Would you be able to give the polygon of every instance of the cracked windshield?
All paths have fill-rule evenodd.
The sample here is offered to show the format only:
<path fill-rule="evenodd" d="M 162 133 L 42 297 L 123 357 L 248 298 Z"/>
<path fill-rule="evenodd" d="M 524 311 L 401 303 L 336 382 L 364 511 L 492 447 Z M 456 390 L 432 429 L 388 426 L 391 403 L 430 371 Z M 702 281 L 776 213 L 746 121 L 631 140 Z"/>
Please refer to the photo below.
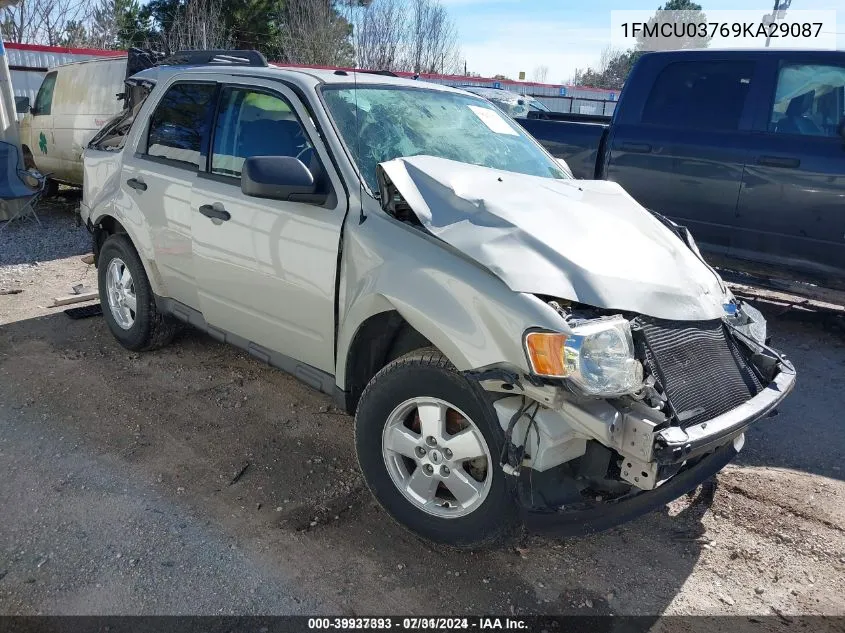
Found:
<path fill-rule="evenodd" d="M 354 86 L 323 88 L 323 97 L 347 146 L 371 190 L 377 192 L 376 165 L 394 158 L 427 155 L 524 174 L 560 179 L 568 177 L 554 160 L 523 132 L 519 126 L 483 100 L 452 92 L 409 88 L 396 88 L 384 86 L 357 88 L 357 98 Z M 357 140 L 356 129 L 360 130 Z"/>

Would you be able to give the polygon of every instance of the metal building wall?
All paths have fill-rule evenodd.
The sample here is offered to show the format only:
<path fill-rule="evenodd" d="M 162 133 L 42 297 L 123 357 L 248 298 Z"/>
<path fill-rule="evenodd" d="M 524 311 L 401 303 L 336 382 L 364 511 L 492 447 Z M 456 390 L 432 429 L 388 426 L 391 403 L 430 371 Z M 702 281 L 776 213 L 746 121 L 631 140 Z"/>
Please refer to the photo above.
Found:
<path fill-rule="evenodd" d="M 485 78 L 423 75 L 419 80 L 456 87 L 463 86 L 472 86 L 501 89 L 531 96 L 536 98 L 550 109 L 556 112 L 612 115 L 619 97 L 619 90 L 599 89 L 589 87 L 552 84 L 539 84 L 531 82 L 518 82 Z"/>

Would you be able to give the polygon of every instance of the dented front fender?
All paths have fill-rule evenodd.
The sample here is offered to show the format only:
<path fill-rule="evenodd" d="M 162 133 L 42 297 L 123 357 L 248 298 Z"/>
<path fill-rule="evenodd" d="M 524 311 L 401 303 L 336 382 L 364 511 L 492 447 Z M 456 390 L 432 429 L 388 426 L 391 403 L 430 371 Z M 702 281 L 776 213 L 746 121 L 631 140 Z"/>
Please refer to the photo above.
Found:
<path fill-rule="evenodd" d="M 337 384 L 344 389 L 346 385 L 346 358 L 355 333 L 364 321 L 375 314 L 395 310 L 413 327 L 430 341 L 461 371 L 506 365 L 525 373 L 529 371 L 522 343 L 524 330 L 532 327 L 568 331 L 568 327 L 557 312 L 533 295 L 514 292 L 486 269 L 420 229 L 394 219 L 379 211 L 373 211 L 362 224 L 355 219 L 347 224 L 344 242 L 339 301 Z"/>

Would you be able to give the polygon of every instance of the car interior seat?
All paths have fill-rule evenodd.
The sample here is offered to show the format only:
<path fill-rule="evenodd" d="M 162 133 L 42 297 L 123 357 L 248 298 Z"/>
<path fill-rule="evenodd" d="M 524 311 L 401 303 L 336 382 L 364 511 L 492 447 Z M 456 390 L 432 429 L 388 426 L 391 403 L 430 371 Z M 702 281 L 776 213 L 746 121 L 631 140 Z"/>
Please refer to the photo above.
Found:
<path fill-rule="evenodd" d="M 824 132 L 808 115 L 815 98 L 815 90 L 810 91 L 791 99 L 788 106 L 784 117 L 778 121 L 775 130 L 779 133 L 783 133 L 822 136 Z"/>
<path fill-rule="evenodd" d="M 254 113 L 243 113 L 240 133 L 236 146 L 236 156 L 245 159 L 252 156 L 289 156 L 297 158 L 308 167 L 317 182 L 323 183 L 323 173 L 316 153 L 307 138 L 299 122 L 295 119 L 279 119 L 259 118 L 263 112 L 257 116 L 249 116 Z"/>

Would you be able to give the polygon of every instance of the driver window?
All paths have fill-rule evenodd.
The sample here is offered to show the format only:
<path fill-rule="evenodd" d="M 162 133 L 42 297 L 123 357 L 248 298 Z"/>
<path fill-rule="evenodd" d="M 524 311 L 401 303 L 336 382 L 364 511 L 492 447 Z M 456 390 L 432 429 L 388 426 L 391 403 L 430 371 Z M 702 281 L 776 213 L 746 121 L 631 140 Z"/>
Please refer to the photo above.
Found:
<path fill-rule="evenodd" d="M 791 64 L 783 67 L 780 72 L 769 127 L 770 132 L 808 136 L 834 137 L 838 136 L 838 129 L 845 116 L 845 66 Z"/>
<path fill-rule="evenodd" d="M 50 115 L 57 76 L 57 72 L 52 72 L 47 75 L 43 81 L 41 86 L 37 94 L 35 102 L 35 106 L 33 114 L 37 116 L 42 115 Z"/>
<path fill-rule="evenodd" d="M 223 92 L 217 117 L 211 165 L 212 173 L 225 176 L 239 178 L 246 158 L 254 156 L 289 156 L 298 158 L 316 174 L 316 153 L 289 103 L 279 96 L 240 88 L 226 87 Z"/>

